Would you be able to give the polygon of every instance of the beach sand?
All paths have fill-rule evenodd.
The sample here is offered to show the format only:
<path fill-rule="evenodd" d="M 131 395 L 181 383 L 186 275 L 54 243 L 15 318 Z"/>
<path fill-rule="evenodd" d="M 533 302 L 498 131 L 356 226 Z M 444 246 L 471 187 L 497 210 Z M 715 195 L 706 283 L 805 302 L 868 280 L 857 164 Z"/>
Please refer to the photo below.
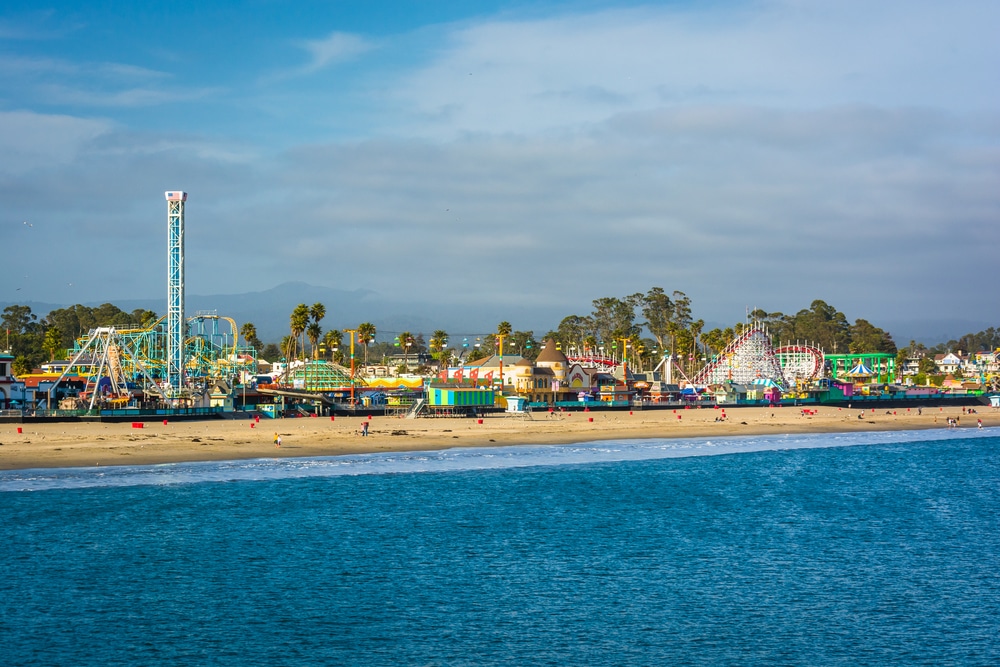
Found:
<path fill-rule="evenodd" d="M 654 410 L 535 413 L 530 417 L 498 415 L 481 418 L 423 418 L 373 417 L 367 438 L 360 435 L 364 417 L 308 418 L 245 420 L 146 422 L 142 428 L 133 428 L 131 423 L 0 424 L 0 469 L 153 464 L 176 462 L 315 456 L 525 444 L 562 444 L 614 439 L 675 438 L 797 433 L 949 428 L 947 418 L 959 418 L 960 428 L 976 428 L 979 418 L 985 427 L 1000 426 L 1000 413 L 987 407 L 977 407 L 978 414 L 964 414 L 961 407 L 925 408 L 920 416 L 915 408 L 865 412 L 860 420 L 861 409 L 818 407 L 815 414 L 804 414 L 796 407 Z M 282 442 L 280 449 L 273 444 L 275 434 L 280 434 Z"/>

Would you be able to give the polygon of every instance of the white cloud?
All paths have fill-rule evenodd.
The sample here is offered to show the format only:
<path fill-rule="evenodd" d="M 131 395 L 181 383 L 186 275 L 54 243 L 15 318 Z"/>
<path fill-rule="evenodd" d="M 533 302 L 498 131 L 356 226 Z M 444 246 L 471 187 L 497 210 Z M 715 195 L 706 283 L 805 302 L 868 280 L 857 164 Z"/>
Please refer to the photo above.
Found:
<path fill-rule="evenodd" d="M 91 107 L 116 107 L 129 108 L 153 106 L 182 101 L 190 101 L 218 94 L 221 89 L 206 87 L 181 87 L 168 84 L 173 77 L 169 73 L 122 63 L 73 61 L 60 58 L 13 56 L 0 57 L 0 81 L 10 98 L 16 95 L 19 104 L 31 104 Z"/>
<path fill-rule="evenodd" d="M 358 35 L 335 31 L 323 39 L 299 41 L 296 45 L 309 55 L 308 62 L 297 67 L 273 71 L 264 75 L 261 79 L 265 84 L 313 74 L 333 66 L 354 60 L 360 56 L 377 48 L 376 43 Z"/>
<path fill-rule="evenodd" d="M 86 119 L 63 115 L 41 114 L 28 111 L 0 111 L 0 172 L 11 174 L 23 174 L 39 168 L 46 168 L 73 163 L 95 139 L 112 131 L 114 126 L 110 121 L 99 119 Z"/>
<path fill-rule="evenodd" d="M 600 121 L 617 111 L 651 109 L 667 104 L 735 104 L 794 108 L 852 104 L 924 106 L 964 109 L 995 106 L 998 99 L 993 64 L 1000 61 L 1000 46 L 990 27 L 1000 21 L 1000 5 L 972 1 L 946 6 L 928 2 L 842 3 L 819 5 L 773 1 L 736 9 L 724 4 L 706 12 L 668 8 L 642 8 L 532 20 L 495 21 L 456 28 L 433 61 L 404 78 L 397 87 L 399 108 L 415 110 L 406 129 L 444 137 L 463 132 L 532 132 L 584 125 Z"/>
<path fill-rule="evenodd" d="M 334 32 L 321 40 L 310 40 L 303 43 L 303 47 L 309 52 L 312 58 L 310 63 L 305 66 L 305 71 L 315 71 L 331 65 L 342 63 L 353 59 L 373 49 L 373 43 L 357 35 L 340 32 Z"/>
<path fill-rule="evenodd" d="M 369 111 L 353 105 L 365 95 L 380 132 L 373 138 L 344 122 L 350 139 L 321 143 L 313 135 L 274 158 L 264 148 L 200 134 L 112 129 L 109 123 L 57 116 L 0 118 L 0 161 L 28 156 L 6 182 L 5 198 L 22 183 L 45 195 L 24 211 L 43 209 L 65 227 L 62 240 L 114 245 L 137 297 L 161 292 L 162 273 L 144 271 L 162 259 L 162 189 L 182 186 L 190 191 L 189 283 L 195 292 L 212 292 L 220 274 L 251 265 L 239 283 L 249 289 L 295 280 L 397 294 L 431 288 L 439 301 L 493 307 L 528 302 L 547 304 L 556 318 L 585 310 L 592 298 L 630 294 L 656 285 L 689 293 L 704 318 L 735 321 L 748 305 L 792 312 L 821 297 L 854 317 L 881 318 L 932 309 L 943 318 L 999 307 L 996 296 L 969 289 L 968 275 L 994 264 L 992 238 L 1000 211 L 1000 120 L 991 66 L 1000 60 L 999 43 L 989 34 L 1000 11 L 988 3 L 960 3 L 941 9 L 929 2 L 862 4 L 850 0 L 835 4 L 764 2 L 702 10 L 642 9 L 437 27 L 446 36 L 393 75 L 348 78 L 334 91 L 341 106 L 319 103 L 322 86 L 281 91 L 282 122 L 311 122 Z M 376 48 L 364 37 L 336 33 L 305 45 L 310 62 L 282 76 L 319 72 Z M 140 72 L 109 73 L 93 93 L 120 103 L 155 103 L 164 90 L 157 75 Z M 95 105 L 54 75 L 40 91 Z M 252 89 L 239 101 L 265 106 Z M 396 42 L 380 41 L 390 61 Z M 79 207 L 88 192 L 99 205 Z"/>

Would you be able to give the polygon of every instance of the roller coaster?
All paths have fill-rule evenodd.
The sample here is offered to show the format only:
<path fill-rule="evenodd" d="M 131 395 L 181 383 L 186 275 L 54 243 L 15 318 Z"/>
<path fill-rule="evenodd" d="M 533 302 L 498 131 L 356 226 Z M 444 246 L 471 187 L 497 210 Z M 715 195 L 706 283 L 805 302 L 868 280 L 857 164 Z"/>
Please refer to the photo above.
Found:
<path fill-rule="evenodd" d="M 71 360 L 50 391 L 51 396 L 62 381 L 71 376 L 86 386 L 80 397 L 93 409 L 97 405 L 116 405 L 126 403 L 138 395 L 146 399 L 167 400 L 164 384 L 167 368 L 167 334 L 164 316 L 147 326 L 99 327 L 90 331 L 87 336 L 78 338 L 67 354 Z M 189 398 L 193 398 L 207 387 L 211 379 L 228 379 L 257 373 L 256 351 L 252 347 L 239 345 L 239 329 L 234 319 L 209 311 L 201 311 L 186 319 L 185 356 L 185 373 Z M 219 327 L 224 321 L 229 331 Z"/>
<path fill-rule="evenodd" d="M 772 347 L 770 336 L 765 328 L 758 324 L 753 324 L 734 340 L 691 379 L 698 385 L 716 384 L 727 381 L 745 384 L 774 384 L 783 388 L 794 387 L 797 383 L 810 381 L 821 377 L 824 365 L 824 353 L 815 346 L 803 344 L 786 345 L 778 348 Z"/>

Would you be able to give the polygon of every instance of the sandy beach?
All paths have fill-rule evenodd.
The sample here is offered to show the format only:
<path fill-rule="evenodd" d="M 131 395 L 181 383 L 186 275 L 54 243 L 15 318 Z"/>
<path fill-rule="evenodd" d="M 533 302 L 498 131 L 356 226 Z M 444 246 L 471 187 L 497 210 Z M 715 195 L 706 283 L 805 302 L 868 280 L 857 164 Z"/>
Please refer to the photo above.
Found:
<path fill-rule="evenodd" d="M 980 406 L 975 414 L 964 414 L 961 407 L 910 409 L 871 411 L 821 406 L 811 415 L 795 407 L 776 408 L 756 408 L 653 410 L 538 413 L 528 417 L 497 415 L 478 419 L 462 418 L 421 418 L 373 417 L 367 438 L 360 435 L 364 419 L 343 417 L 266 420 L 226 420 L 146 422 L 142 428 L 134 428 L 131 423 L 92 423 L 0 424 L 0 469 L 154 464 L 176 462 L 335 455 L 394 451 L 432 450 L 445 448 L 526 444 L 562 444 L 612 439 L 672 438 L 797 433 L 949 428 L 948 418 L 958 418 L 960 428 L 976 428 L 980 418 L 984 427 L 1000 426 L 1000 412 Z M 275 434 L 281 434 L 281 448 L 273 444 Z"/>

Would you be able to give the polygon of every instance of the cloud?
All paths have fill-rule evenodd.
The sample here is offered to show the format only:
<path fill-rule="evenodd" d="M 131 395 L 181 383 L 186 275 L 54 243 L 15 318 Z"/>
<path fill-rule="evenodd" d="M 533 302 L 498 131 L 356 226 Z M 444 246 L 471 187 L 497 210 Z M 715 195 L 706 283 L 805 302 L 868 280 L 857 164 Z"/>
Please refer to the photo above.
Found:
<path fill-rule="evenodd" d="M 99 90 L 92 87 L 81 87 L 58 84 L 46 84 L 36 86 L 35 93 L 38 100 L 47 104 L 58 105 L 70 105 L 88 107 L 117 107 L 124 108 L 147 107 L 196 100 L 219 94 L 223 89 L 210 87 L 181 89 L 170 89 L 151 87 L 136 87 L 114 90 Z"/>
<path fill-rule="evenodd" d="M 44 57 L 6 56 L 0 58 L 0 81 L 8 91 L 16 91 L 19 104 L 32 103 L 44 105 L 130 108 L 152 106 L 198 99 L 218 94 L 221 89 L 208 87 L 185 88 L 168 85 L 173 76 L 168 73 L 128 64 L 108 62 L 84 62 Z"/>
<path fill-rule="evenodd" d="M 296 45 L 309 54 L 309 62 L 297 67 L 273 71 L 265 75 L 261 80 L 265 83 L 272 83 L 283 80 L 310 75 L 331 67 L 354 60 L 360 56 L 371 51 L 377 47 L 376 43 L 358 35 L 335 31 L 323 39 L 299 41 Z"/>
<path fill-rule="evenodd" d="M 66 17 L 60 15 L 53 9 L 28 12 L 17 17 L 8 16 L 0 19 L 0 40 L 4 40 L 22 42 L 40 40 L 50 40 L 62 37 L 80 28 L 81 24 L 67 22 Z"/>
<path fill-rule="evenodd" d="M 399 110 L 411 110 L 406 130 L 443 138 L 465 132 L 539 132 L 598 123 L 617 111 L 652 109 L 668 104 L 736 104 L 790 109 L 833 105 L 920 106 L 971 109 L 993 108 L 998 100 L 992 64 L 1000 60 L 1000 46 L 987 27 L 1000 19 L 1000 5 L 970 1 L 947 7 L 927 2 L 886 2 L 874 7 L 856 2 L 816 5 L 790 2 L 715 5 L 706 10 L 646 7 L 527 20 L 495 20 L 456 27 L 443 41 L 433 60 L 402 77 L 394 89 Z"/>
<path fill-rule="evenodd" d="M 343 107 L 324 104 L 323 91 L 284 89 L 279 104 L 286 125 L 311 127 L 282 148 L 194 131 L 139 131 L 124 123 L 38 114 L 0 119 L 0 189 L 11 216 L 39 214 L 60 231 L 55 243 L 14 253 L 12 271 L 31 268 L 19 258 L 41 253 L 66 266 L 77 246 L 112 252 L 129 280 L 112 285 L 125 297 L 163 293 L 163 189 L 188 189 L 188 289 L 193 293 L 267 288 L 288 279 L 394 295 L 431 292 L 438 301 L 492 314 L 524 303 L 546 308 L 554 317 L 585 313 L 594 297 L 626 295 L 658 286 L 692 295 L 699 318 L 735 322 L 749 305 L 792 313 L 818 298 L 874 322 L 921 312 L 949 318 L 999 308 L 998 297 L 971 289 L 970 277 L 995 263 L 995 222 L 1000 216 L 1000 117 L 989 65 L 1000 60 L 996 40 L 984 38 L 998 9 L 961 2 L 945 11 L 929 3 L 882 3 L 864 10 L 849 0 L 836 6 L 789 2 L 712 5 L 713 9 L 643 8 L 525 20 L 490 20 L 434 27 L 441 38 L 394 69 L 382 62 L 378 82 L 337 87 Z M 375 41 L 337 32 L 305 46 L 310 62 L 282 76 L 319 72 L 375 48 Z M 87 92 L 113 97 L 168 90 L 156 72 L 109 69 Z M 35 94 L 84 95 L 66 87 L 65 61 L 56 61 Z M 311 129 L 349 116 L 366 116 L 364 128 L 345 123 L 336 141 Z M 89 279 L 97 299 L 115 297 L 97 275 L 74 280 L 81 292 Z M 226 90 L 211 100 L 266 105 L 248 89 L 234 101 Z M 399 55 L 395 40 L 380 40 L 380 59 Z M 206 106 L 193 87 L 192 117 Z M 239 276 L 220 289 L 220 276 Z M 251 124 L 261 135 L 273 128 Z"/>
<path fill-rule="evenodd" d="M 315 71 L 333 65 L 349 61 L 369 51 L 374 48 L 374 44 L 359 36 L 341 32 L 333 32 L 324 39 L 305 41 L 302 46 L 310 53 L 312 60 L 305 67 L 305 71 Z"/>
<path fill-rule="evenodd" d="M 56 166 L 76 163 L 96 139 L 112 131 L 115 125 L 107 120 L 78 118 L 66 115 L 41 114 L 28 111 L 0 111 L 0 173 L 21 174 L 41 168 L 51 169 Z"/>

